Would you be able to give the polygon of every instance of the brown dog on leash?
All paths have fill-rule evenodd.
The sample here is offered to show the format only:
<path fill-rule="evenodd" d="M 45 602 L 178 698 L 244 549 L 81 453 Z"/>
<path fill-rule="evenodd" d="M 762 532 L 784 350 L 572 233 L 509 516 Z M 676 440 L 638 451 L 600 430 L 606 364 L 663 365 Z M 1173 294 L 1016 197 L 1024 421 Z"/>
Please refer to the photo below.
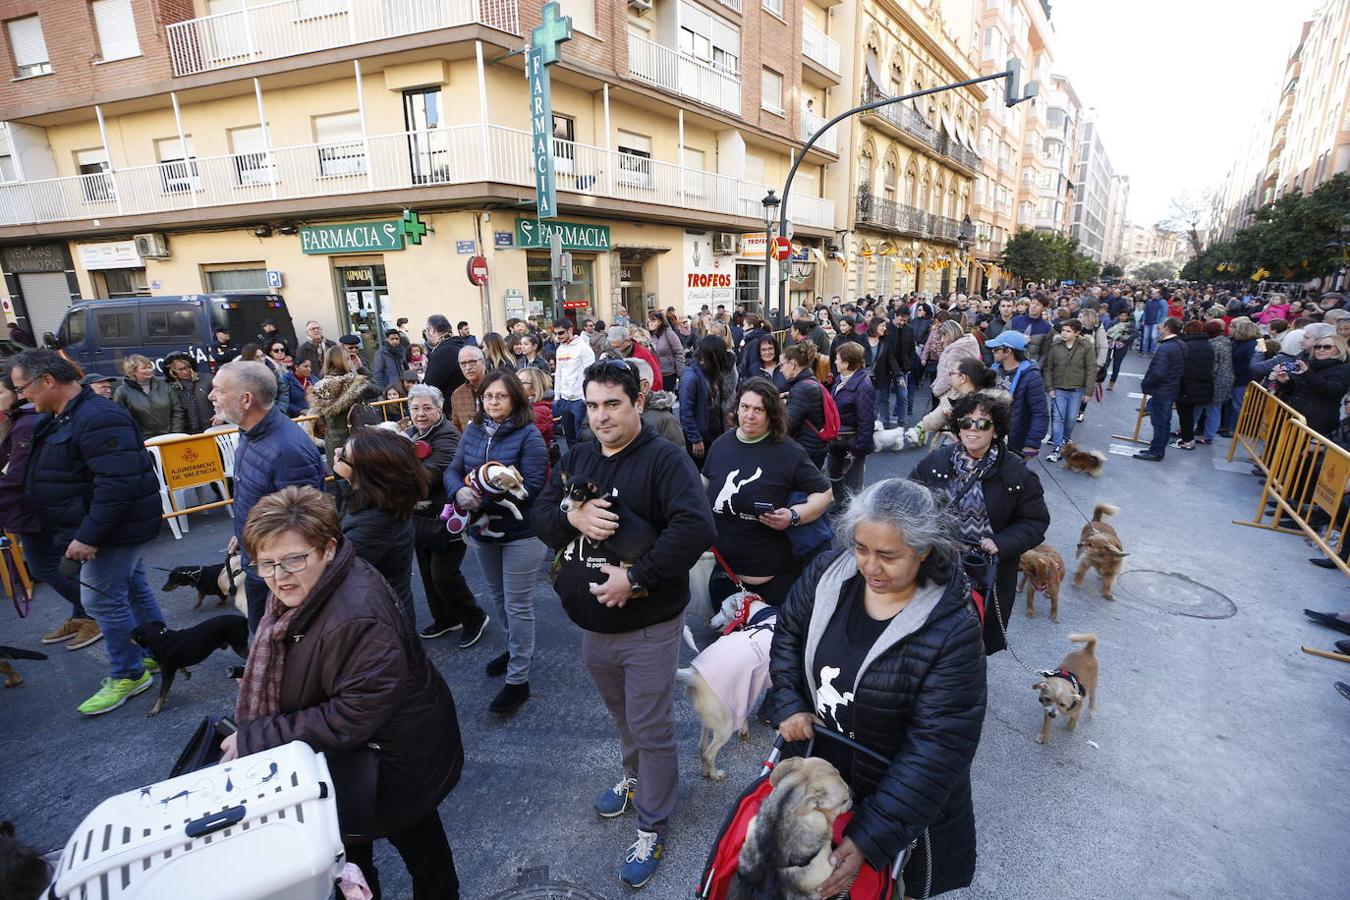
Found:
<path fill-rule="evenodd" d="M 1044 712 L 1043 727 L 1035 742 L 1043 744 L 1049 741 L 1052 720 L 1062 714 L 1068 718 L 1067 730 L 1074 731 L 1086 703 L 1088 709 L 1095 714 L 1095 701 L 1098 676 L 1098 663 L 1095 653 L 1097 638 L 1094 633 L 1069 634 L 1068 640 L 1073 643 L 1084 643 L 1085 647 L 1069 652 L 1056 670 L 1041 671 L 1042 680 L 1032 686 L 1037 692 Z"/>
<path fill-rule="evenodd" d="M 1024 553 L 1020 560 L 1019 565 L 1026 591 L 1026 617 L 1035 618 L 1034 597 L 1038 591 L 1049 597 L 1051 606 L 1050 617 L 1052 622 L 1059 623 L 1058 610 L 1060 587 L 1065 574 L 1065 567 L 1063 558 L 1052 546 L 1046 543 Z"/>
<path fill-rule="evenodd" d="M 1115 528 L 1104 521 L 1104 517 L 1116 514 L 1120 511 L 1117 507 L 1104 503 L 1098 503 L 1094 510 L 1093 520 L 1084 526 L 1076 550 L 1079 564 L 1073 580 L 1073 587 L 1081 587 L 1085 575 L 1089 569 L 1095 569 L 1102 580 L 1102 597 L 1108 600 L 1114 600 L 1113 591 L 1114 582 L 1123 567 L 1123 560 L 1128 554 L 1124 552 L 1119 536 Z"/>

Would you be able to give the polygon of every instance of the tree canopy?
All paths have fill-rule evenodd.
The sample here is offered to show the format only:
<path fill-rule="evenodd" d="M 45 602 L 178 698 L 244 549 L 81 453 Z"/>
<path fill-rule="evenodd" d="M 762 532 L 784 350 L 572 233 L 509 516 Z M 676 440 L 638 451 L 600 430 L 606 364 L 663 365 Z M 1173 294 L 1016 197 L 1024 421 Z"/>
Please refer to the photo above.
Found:
<path fill-rule="evenodd" d="M 1082 251 L 1077 240 L 1060 234 L 1022 229 L 1010 238 L 1001 256 L 1000 264 L 1003 269 L 1027 281 L 1048 282 L 1072 279 L 1081 282 L 1095 280 L 1099 271 L 1099 264 L 1090 256 Z"/>
<path fill-rule="evenodd" d="M 1350 263 L 1342 238 L 1350 242 L 1350 235 L 1343 235 L 1342 229 L 1350 226 L 1350 175 L 1341 172 L 1308 194 L 1294 191 L 1255 211 L 1252 224 L 1236 233 L 1229 242 L 1212 244 L 1188 262 L 1181 272 L 1181 278 L 1198 281 L 1250 279 L 1261 280 L 1305 281 L 1333 274 L 1340 267 Z"/>

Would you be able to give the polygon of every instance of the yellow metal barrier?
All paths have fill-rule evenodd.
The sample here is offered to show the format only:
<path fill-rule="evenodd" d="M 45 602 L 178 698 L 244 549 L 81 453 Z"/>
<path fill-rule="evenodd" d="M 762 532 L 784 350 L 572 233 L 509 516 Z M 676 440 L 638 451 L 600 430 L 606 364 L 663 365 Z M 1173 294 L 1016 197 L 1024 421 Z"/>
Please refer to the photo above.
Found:
<path fill-rule="evenodd" d="M 1141 439 L 1139 435 L 1142 428 L 1142 424 L 1148 416 L 1147 405 L 1147 395 L 1142 395 L 1140 399 L 1137 414 L 1135 425 L 1132 433 L 1128 435 L 1124 434 L 1112 434 L 1111 437 L 1117 439 L 1142 444 L 1149 444 L 1149 441 Z"/>
<path fill-rule="evenodd" d="M 1279 436 L 1284 433 L 1284 422 L 1291 420 L 1306 424 L 1305 417 L 1256 382 L 1251 382 L 1247 386 L 1228 455 L 1229 463 L 1233 460 L 1237 447 L 1241 446 L 1263 472 L 1270 473 L 1272 458 L 1277 447 Z"/>
<path fill-rule="evenodd" d="M 1350 567 L 1340 557 L 1350 523 L 1350 505 L 1346 498 L 1350 477 L 1350 453 L 1324 436 L 1310 429 L 1304 421 L 1285 415 L 1273 440 L 1267 430 L 1263 457 L 1269 466 L 1256 513 L 1252 521 L 1233 520 L 1235 524 L 1306 536 L 1346 574 L 1350 576 Z M 1289 528 L 1279 524 L 1282 517 L 1292 518 L 1297 527 Z M 1266 503 L 1273 500 L 1276 508 L 1267 514 Z"/>

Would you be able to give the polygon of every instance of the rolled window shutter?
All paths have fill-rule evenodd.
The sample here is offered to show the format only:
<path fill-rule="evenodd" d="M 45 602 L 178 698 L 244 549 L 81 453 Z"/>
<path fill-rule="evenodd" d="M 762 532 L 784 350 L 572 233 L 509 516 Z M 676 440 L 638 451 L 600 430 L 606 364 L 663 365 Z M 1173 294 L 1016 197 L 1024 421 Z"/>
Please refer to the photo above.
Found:
<path fill-rule="evenodd" d="M 49 63 L 49 56 L 42 29 L 39 16 L 35 15 L 9 22 L 8 26 L 12 50 L 16 64 L 20 69 Z"/>
<path fill-rule="evenodd" d="M 102 60 L 109 61 L 134 57 L 140 55 L 140 51 L 131 0 L 93 0 L 92 9 L 96 27 L 99 37 Z"/>

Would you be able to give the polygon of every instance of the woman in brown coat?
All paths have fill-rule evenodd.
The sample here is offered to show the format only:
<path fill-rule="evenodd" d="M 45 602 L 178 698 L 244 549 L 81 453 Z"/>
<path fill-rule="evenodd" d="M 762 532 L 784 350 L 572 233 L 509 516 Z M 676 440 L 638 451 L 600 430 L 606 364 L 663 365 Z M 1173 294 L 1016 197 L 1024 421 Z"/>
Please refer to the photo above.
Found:
<path fill-rule="evenodd" d="M 263 498 L 252 508 L 242 538 L 253 568 L 271 592 L 247 662 L 236 708 L 238 731 L 223 743 L 224 760 L 255 753 L 298 740 L 327 755 L 339 804 L 339 821 L 348 860 L 360 866 L 377 900 L 382 895 L 372 857 L 372 840 L 386 837 L 401 855 L 411 875 L 415 900 L 452 900 L 460 895 L 454 862 L 437 809 L 461 776 L 463 752 L 453 698 L 441 676 L 426 658 L 408 619 L 399 612 L 393 590 L 371 565 L 357 557 L 353 545 L 344 538 L 332 499 L 313 488 L 292 486 Z"/>

